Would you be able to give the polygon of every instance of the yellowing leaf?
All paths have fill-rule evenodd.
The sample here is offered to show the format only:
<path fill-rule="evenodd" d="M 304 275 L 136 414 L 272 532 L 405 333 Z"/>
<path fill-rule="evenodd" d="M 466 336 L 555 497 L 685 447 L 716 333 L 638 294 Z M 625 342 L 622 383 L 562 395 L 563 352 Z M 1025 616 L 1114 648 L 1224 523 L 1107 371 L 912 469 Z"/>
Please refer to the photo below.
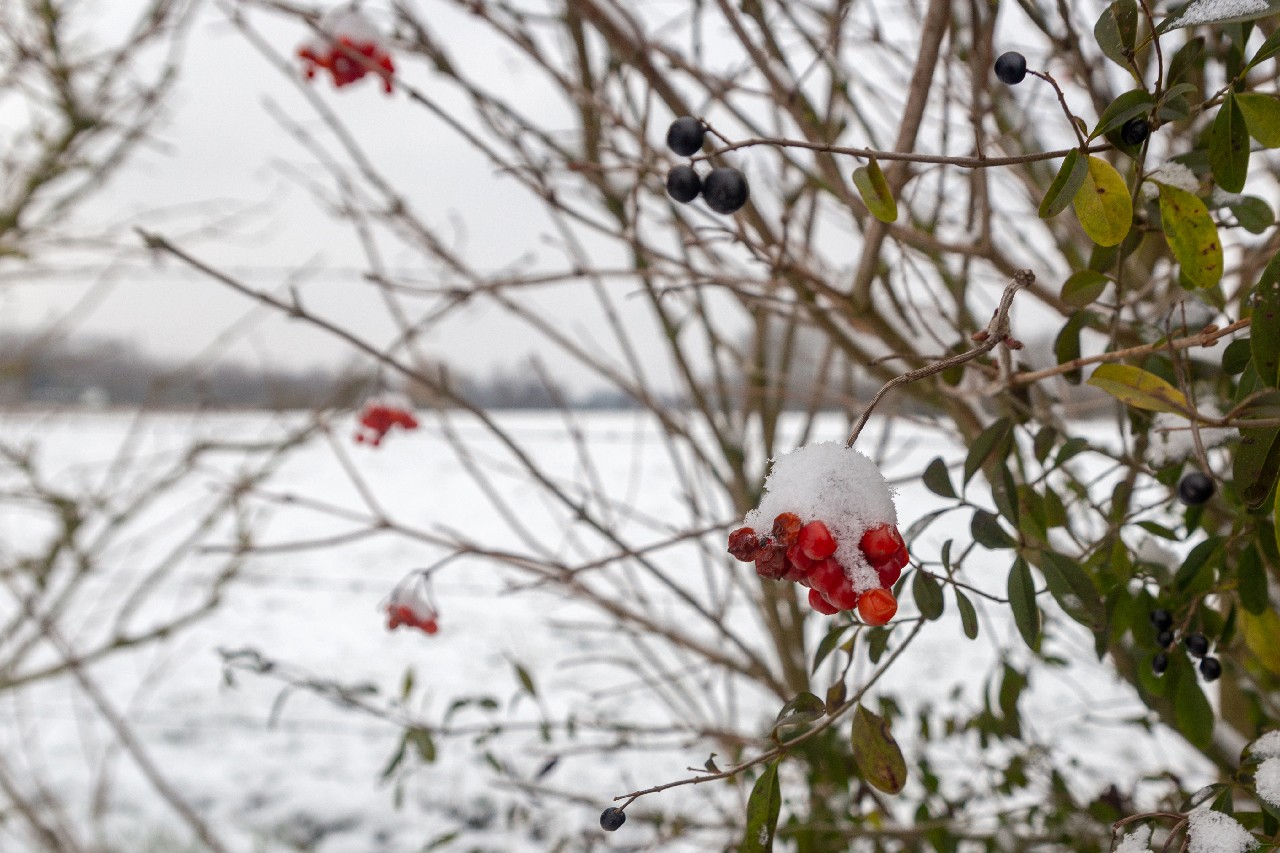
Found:
<path fill-rule="evenodd" d="M 1204 202 L 1192 193 L 1170 185 L 1157 183 L 1160 199 L 1161 220 L 1167 243 L 1180 265 L 1185 279 L 1198 288 L 1209 288 L 1218 283 L 1223 273 L 1223 252 L 1217 229 Z"/>
<path fill-rule="evenodd" d="M 1136 408 L 1178 414 L 1185 414 L 1190 408 L 1182 392 L 1158 376 L 1133 366 L 1120 364 L 1102 364 L 1094 371 L 1087 383 L 1108 393 L 1125 403 Z"/>
<path fill-rule="evenodd" d="M 1129 232 L 1133 215 L 1132 200 L 1123 178 L 1109 163 L 1095 156 L 1088 156 L 1088 172 L 1074 199 L 1073 205 L 1077 216 L 1087 235 L 1098 245 L 1106 247 L 1119 244 Z"/>
<path fill-rule="evenodd" d="M 900 749 L 892 735 L 886 720 L 860 705 L 856 709 L 852 725 L 852 748 L 854 760 L 863 779 L 872 786 L 886 793 L 897 794 L 902 790 L 906 780 L 906 764 Z"/>
<path fill-rule="evenodd" d="M 1262 613 L 1254 615 L 1246 610 L 1239 612 L 1246 645 L 1263 667 L 1273 674 L 1280 675 L 1280 618 L 1274 610 L 1266 609 Z"/>
<path fill-rule="evenodd" d="M 897 206 L 882 170 L 875 158 L 871 158 L 867 166 L 856 168 L 852 174 L 852 180 L 863 201 L 874 216 L 883 222 L 890 223 L 896 221 L 898 214 Z"/>

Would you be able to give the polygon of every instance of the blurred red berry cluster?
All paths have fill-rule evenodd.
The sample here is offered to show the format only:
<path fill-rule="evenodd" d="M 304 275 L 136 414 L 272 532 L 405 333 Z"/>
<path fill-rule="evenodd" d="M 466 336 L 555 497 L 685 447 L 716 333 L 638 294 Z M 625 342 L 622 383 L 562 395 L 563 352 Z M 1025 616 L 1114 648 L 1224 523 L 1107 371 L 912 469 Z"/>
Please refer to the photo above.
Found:
<path fill-rule="evenodd" d="M 427 574 L 423 571 L 416 571 L 395 588 L 384 606 L 387 617 L 387 630 L 394 630 L 403 625 L 409 627 L 418 629 L 429 635 L 434 635 L 439 631 L 438 611 L 432 601 Z"/>
<path fill-rule="evenodd" d="M 391 93 L 395 68 L 389 53 L 385 50 L 376 29 L 365 17 L 354 11 L 346 10 L 326 18 L 319 25 L 319 29 L 328 37 L 304 43 L 296 52 L 303 61 L 303 70 L 307 79 L 313 79 L 319 69 L 329 72 L 337 89 L 355 82 L 372 72 L 381 78 L 386 92 Z"/>
<path fill-rule="evenodd" d="M 386 434 L 394 427 L 400 427 L 406 430 L 413 430 L 419 426 L 419 422 L 408 408 L 408 401 L 371 400 L 366 402 L 358 416 L 358 426 L 354 438 L 357 443 L 367 443 L 375 447 L 379 446 Z"/>
<path fill-rule="evenodd" d="M 812 608 L 827 615 L 856 609 L 862 621 L 870 625 L 884 625 L 895 615 L 898 603 L 890 590 L 910 558 L 897 527 L 884 523 L 865 531 L 858 546 L 863 556 L 877 573 L 881 587 L 860 591 L 854 588 L 849 571 L 834 557 L 839 543 L 822 520 L 804 521 L 794 513 L 784 512 L 775 517 L 771 531 L 762 534 L 746 526 L 733 531 L 728 537 L 728 552 L 738 560 L 755 563 L 757 574 L 764 578 L 797 582 L 809 588 L 808 601 Z"/>

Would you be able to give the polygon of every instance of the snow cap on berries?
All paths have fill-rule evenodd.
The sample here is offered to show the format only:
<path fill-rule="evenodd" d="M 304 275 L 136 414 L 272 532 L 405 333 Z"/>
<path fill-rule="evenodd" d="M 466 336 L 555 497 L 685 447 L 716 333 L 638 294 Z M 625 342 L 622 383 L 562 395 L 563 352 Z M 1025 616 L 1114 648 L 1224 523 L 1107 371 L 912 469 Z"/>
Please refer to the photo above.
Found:
<path fill-rule="evenodd" d="M 897 518 L 891 490 L 876 465 L 865 455 L 838 442 L 810 444 L 775 458 L 764 485 L 765 493 L 758 507 L 747 514 L 743 524 L 757 530 L 770 530 L 774 517 L 783 512 L 794 512 L 805 522 L 816 520 L 824 522 L 838 543 L 835 559 L 846 568 L 855 589 L 860 591 L 880 587 L 878 575 L 862 554 L 859 543 L 864 531 L 881 524 L 896 526 Z"/>

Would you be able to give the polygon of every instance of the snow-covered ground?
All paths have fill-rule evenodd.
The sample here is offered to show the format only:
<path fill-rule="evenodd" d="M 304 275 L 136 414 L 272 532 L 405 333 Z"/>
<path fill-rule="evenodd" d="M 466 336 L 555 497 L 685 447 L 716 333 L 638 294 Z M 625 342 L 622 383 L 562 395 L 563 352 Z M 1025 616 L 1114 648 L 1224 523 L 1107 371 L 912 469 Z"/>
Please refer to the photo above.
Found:
<path fill-rule="evenodd" d="M 394 700 L 408 670 L 416 685 L 407 709 L 434 721 L 456 697 L 493 697 L 499 712 L 465 707 L 453 721 L 467 725 L 514 717 L 535 723 L 546 713 L 657 723 L 670 718 L 662 701 L 608 667 L 609 643 L 580 604 L 536 591 L 512 592 L 513 574 L 471 556 L 440 570 L 433 589 L 441 605 L 441 633 L 387 632 L 379 605 L 406 573 L 441 557 L 437 545 L 385 533 L 325 547 L 255 554 L 244 563 L 214 614 L 167 640 L 87 666 L 176 789 L 234 850 L 415 850 L 461 822 L 470 828 L 449 850 L 546 851 L 546 838 L 573 834 L 585 850 L 608 842 L 619 848 L 649 837 L 639 819 L 608 839 L 597 828 L 598 811 L 618 794 L 683 777 L 715 748 L 673 736 L 662 751 L 580 751 L 542 742 L 536 728 L 492 742 L 465 737 L 439 742 L 439 761 L 411 767 L 400 788 L 379 780 L 399 738 L 399 727 L 301 691 L 282 693 L 280 680 L 240 672 L 226 684 L 218 650 L 250 648 L 319 679 L 376 685 L 375 705 Z M 66 676 L 0 694 L 0 758 L 30 794 L 43 788 L 81 839 L 112 851 L 189 849 L 189 833 L 123 754 L 74 680 Z M 393 518 L 440 535 L 458 534 L 495 549 L 522 547 L 519 533 L 495 516 L 488 499 L 430 419 L 415 433 L 394 432 L 377 450 L 353 444 L 347 418 L 294 451 L 263 486 L 263 496 L 317 499 L 358 512 L 365 506 L 352 472 Z M 1074 781 L 1085 791 L 1101 780 L 1130 782 L 1149 770 L 1172 768 L 1193 778 L 1204 769 L 1172 737 L 1142 734 L 1127 722 L 1142 706 L 1094 658 L 1090 636 L 1069 630 L 1053 636 L 1051 649 L 1071 665 L 1040 669 L 1022 706 L 1034 738 L 1076 761 Z M 267 439 L 303 419 L 248 415 L 151 415 L 140 423 L 122 413 L 0 416 L 0 441 L 39 443 L 38 462 L 52 483 L 81 488 L 115 482 L 120 447 L 131 447 L 129 471 L 155 464 L 196 437 Z M 160 553 L 186 532 L 197 511 L 221 495 L 240 464 L 230 453 L 205 461 L 177 496 L 135 522 L 134 535 L 103 553 L 103 579 L 61 620 L 71 643 L 89 643 Z M 983 630 L 976 642 L 964 640 L 948 593 L 948 614 L 928 627 L 882 685 L 914 704 L 981 706 L 984 675 L 1005 648 L 1024 652 L 1004 608 L 978 606 Z M 629 526 L 636 537 L 683 502 L 678 472 L 663 451 L 660 431 L 640 414 L 587 415 L 580 424 L 599 488 L 635 509 Z M 940 504 L 917 481 L 934 454 L 955 462 L 963 455 L 920 428 L 900 427 L 881 449 L 884 473 L 897 485 L 901 529 Z M 293 500 L 254 500 L 249 518 L 262 544 L 322 540 L 356 526 Z M 578 450 L 555 414 L 512 414 L 501 418 L 534 457 L 565 480 L 589 479 Z M 203 592 L 228 555 L 199 547 L 149 590 L 137 624 L 175 612 Z M 453 425 L 506 497 L 529 502 L 525 524 L 555 538 L 557 513 L 531 487 L 506 474 L 501 449 L 477 424 L 463 420 Z M 762 734 L 778 708 L 748 690 L 705 707 L 720 708 L 730 725 L 759 720 Z M 0 519 L 5 552 L 21 552 L 47 531 L 16 513 Z M 934 553 L 945 538 L 968 539 L 968 515 L 960 512 L 927 530 L 921 553 Z M 520 796 L 520 779 L 532 782 L 552 757 L 560 759 L 537 783 L 584 795 L 583 801 Z M 960 774 L 983 758 L 974 742 L 937 757 L 936 772 Z M 734 809 L 743 793 L 697 786 L 656 796 L 708 796 Z M 0 852 L 29 850 L 16 821 L 0 822 Z M 1008 559 L 999 557 L 979 584 L 1002 592 Z M 508 806 L 527 804 L 520 831 L 507 832 Z M 17 610 L 8 586 L 0 600 L 0 624 L 7 624 Z M 523 666 L 537 684 L 537 700 L 525 695 L 514 665 Z M 494 787 L 488 749 L 506 766 L 505 785 Z M 227 543 L 228 528 L 210 529 L 203 544 Z M 844 423 L 833 420 L 814 440 L 837 438 Z M 878 447 L 870 432 L 859 446 Z M 910 730 L 899 734 L 910 754 Z M 583 734 L 577 745 L 603 741 Z M 825 622 L 812 619 L 815 638 Z"/>

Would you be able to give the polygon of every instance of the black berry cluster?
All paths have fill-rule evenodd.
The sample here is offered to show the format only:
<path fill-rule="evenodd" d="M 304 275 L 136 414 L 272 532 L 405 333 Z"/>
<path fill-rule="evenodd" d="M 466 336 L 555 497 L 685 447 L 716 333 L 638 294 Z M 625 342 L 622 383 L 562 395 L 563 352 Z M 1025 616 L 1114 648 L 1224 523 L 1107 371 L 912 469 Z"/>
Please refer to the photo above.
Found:
<path fill-rule="evenodd" d="M 731 214 L 742 208 L 749 198 L 750 192 L 745 176 L 738 169 L 730 167 L 716 167 L 703 179 L 692 166 L 687 164 L 674 167 L 667 175 L 666 188 L 671 198 L 678 202 L 689 203 L 701 195 L 710 209 L 721 214 Z M 678 156 L 692 156 L 702 149 L 705 139 L 705 128 L 697 118 L 685 116 L 675 120 L 667 131 L 667 145 Z"/>
<path fill-rule="evenodd" d="M 1152 670 L 1158 676 L 1164 674 L 1169 664 L 1168 651 L 1174 643 L 1173 618 L 1169 611 L 1164 609 L 1156 609 L 1149 614 L 1150 622 L 1157 633 L 1156 642 L 1160 649 L 1152 658 Z M 1191 656 L 1200 660 L 1199 667 L 1202 677 L 1209 682 L 1216 680 L 1222 673 L 1221 662 L 1215 657 L 1209 656 L 1210 642 L 1202 632 L 1184 634 L 1182 642 L 1186 650 Z"/>

